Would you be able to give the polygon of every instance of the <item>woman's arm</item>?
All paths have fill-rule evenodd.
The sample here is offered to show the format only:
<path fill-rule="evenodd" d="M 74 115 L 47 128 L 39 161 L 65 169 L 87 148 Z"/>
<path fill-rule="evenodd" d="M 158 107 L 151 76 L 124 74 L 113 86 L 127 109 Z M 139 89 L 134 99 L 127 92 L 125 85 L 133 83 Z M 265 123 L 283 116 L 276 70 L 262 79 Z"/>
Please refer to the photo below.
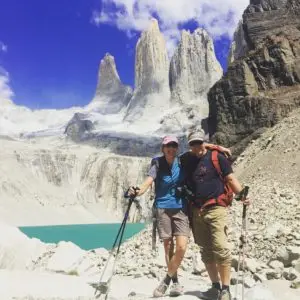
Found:
<path fill-rule="evenodd" d="M 148 176 L 145 180 L 141 185 L 142 186 L 140 186 L 138 191 L 135 191 L 132 187 L 130 188 L 128 193 L 130 194 L 128 195 L 135 196 L 140 196 L 144 194 L 152 184 L 154 180 L 151 176 Z"/>
<path fill-rule="evenodd" d="M 211 150 L 217 150 L 223 153 L 227 156 L 231 156 L 231 154 L 232 154 L 230 149 L 225 147 L 213 144 L 207 143 L 205 143 L 205 145 L 206 149 Z"/>

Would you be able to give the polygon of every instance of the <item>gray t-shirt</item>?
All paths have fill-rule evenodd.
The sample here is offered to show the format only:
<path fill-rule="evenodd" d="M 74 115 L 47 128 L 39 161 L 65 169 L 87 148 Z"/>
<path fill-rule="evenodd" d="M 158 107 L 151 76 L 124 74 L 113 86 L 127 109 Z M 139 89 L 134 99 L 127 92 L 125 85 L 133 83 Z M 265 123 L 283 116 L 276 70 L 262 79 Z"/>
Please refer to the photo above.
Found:
<path fill-rule="evenodd" d="M 148 173 L 148 177 L 149 176 L 151 177 L 155 180 L 157 176 L 157 167 L 156 165 L 152 165 Z"/>

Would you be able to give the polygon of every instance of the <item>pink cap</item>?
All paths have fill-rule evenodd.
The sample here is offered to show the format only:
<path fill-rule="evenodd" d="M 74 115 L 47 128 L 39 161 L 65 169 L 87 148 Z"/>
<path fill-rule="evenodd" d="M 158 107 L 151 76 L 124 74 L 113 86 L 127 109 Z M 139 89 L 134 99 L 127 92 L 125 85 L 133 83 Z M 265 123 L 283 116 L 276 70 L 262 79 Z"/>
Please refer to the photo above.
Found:
<path fill-rule="evenodd" d="M 179 144 L 178 139 L 176 137 L 172 136 L 166 136 L 163 138 L 162 145 L 166 145 L 172 142 L 176 142 L 175 143 Z"/>

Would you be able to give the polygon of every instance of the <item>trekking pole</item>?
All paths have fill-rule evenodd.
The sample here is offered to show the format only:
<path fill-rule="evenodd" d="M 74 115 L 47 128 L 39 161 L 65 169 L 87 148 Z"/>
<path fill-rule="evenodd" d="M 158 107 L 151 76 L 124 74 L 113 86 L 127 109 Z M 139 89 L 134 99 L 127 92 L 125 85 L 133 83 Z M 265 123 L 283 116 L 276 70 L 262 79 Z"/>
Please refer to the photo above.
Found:
<path fill-rule="evenodd" d="M 238 298 L 238 286 L 240 277 L 241 257 L 242 255 L 242 300 L 244 300 L 244 291 L 245 271 L 245 254 L 247 242 L 247 224 L 246 219 L 247 205 L 243 204 L 242 221 L 241 233 L 240 237 L 239 252 L 238 264 L 237 273 L 237 279 L 235 295 L 236 297 L 233 299 L 237 300 Z M 247 196 L 249 191 L 249 187 L 245 186 L 244 190 L 243 190 L 241 195 L 239 195 L 239 199 L 236 200 L 240 201 L 241 199 L 241 201 L 245 200 Z"/>
<path fill-rule="evenodd" d="M 152 212 L 152 254 L 153 256 L 157 256 L 158 253 L 156 245 L 157 235 L 157 216 L 156 209 L 153 203 Z"/>
<path fill-rule="evenodd" d="M 98 291 L 100 292 L 98 296 L 95 298 L 99 298 L 101 295 L 105 295 L 105 300 L 109 298 L 108 297 L 111 281 L 115 273 L 116 264 L 118 256 L 123 239 L 127 221 L 128 219 L 130 210 L 132 205 L 135 200 L 135 195 L 133 196 L 129 196 L 129 202 L 122 222 L 114 242 L 105 266 L 103 270 L 98 284 L 94 286 L 95 290 L 95 297 Z M 104 276 L 110 262 L 110 261 L 114 254 L 115 250 L 116 250 L 115 259 L 112 267 L 112 271 L 110 276 L 106 282 L 103 281 Z M 133 188 L 136 192 L 139 188 Z M 117 249 L 116 249 L 116 245 L 118 245 Z M 128 196 L 125 195 L 125 197 L 128 197 Z"/>

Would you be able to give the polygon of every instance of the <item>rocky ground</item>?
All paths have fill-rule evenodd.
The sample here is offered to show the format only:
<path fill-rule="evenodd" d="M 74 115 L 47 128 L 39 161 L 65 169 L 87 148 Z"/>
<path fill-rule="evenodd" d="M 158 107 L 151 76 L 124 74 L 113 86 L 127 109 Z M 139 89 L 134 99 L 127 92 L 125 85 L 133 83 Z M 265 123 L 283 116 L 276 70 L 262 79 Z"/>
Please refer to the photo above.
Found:
<path fill-rule="evenodd" d="M 300 236 L 299 232 L 300 222 L 299 214 L 300 210 L 299 184 L 300 178 L 300 133 L 299 129 L 300 119 L 300 110 L 297 110 L 289 117 L 273 128 L 267 131 L 260 139 L 253 141 L 251 146 L 243 153 L 234 165 L 235 171 L 241 182 L 250 186 L 249 196 L 252 200 L 252 204 L 247 213 L 247 236 L 248 244 L 246 250 L 246 281 L 247 287 L 251 287 L 258 281 L 282 278 L 295 283 L 300 282 Z M 164 262 L 163 257 L 153 258 L 151 251 L 151 227 L 123 246 L 121 261 L 119 265 L 118 273 L 161 278 L 164 271 Z M 239 203 L 235 202 L 230 210 L 229 217 L 230 221 L 229 234 L 234 256 L 233 266 L 236 270 L 239 239 L 241 232 L 242 214 L 242 207 Z M 182 266 L 183 271 L 200 274 L 204 278 L 208 278 L 200 259 L 197 246 L 191 242 Z M 236 283 L 236 275 L 234 270 L 232 283 Z M 132 261 L 132 265 L 127 262 Z"/>
<path fill-rule="evenodd" d="M 248 300 L 300 299 L 300 241 L 299 228 L 300 224 L 299 211 L 300 207 L 299 203 L 300 137 L 299 127 L 300 121 L 300 109 L 253 142 L 236 162 L 234 168 L 239 179 L 250 186 L 250 197 L 253 202 L 247 213 L 248 243 L 246 250 L 245 285 Z M 86 252 L 72 243 L 44 244 L 34 239 L 30 240 L 15 228 L 2 223 L 0 250 L 1 282 L 16 282 L 12 285 L 1 285 L 0 299 L 13 299 L 9 296 L 18 299 L 93 299 L 94 288 L 90 285 L 97 282 L 110 253 L 104 249 L 98 249 Z M 157 252 L 151 251 L 151 225 L 124 244 L 121 249 L 109 299 L 150 299 L 153 289 L 166 273 L 162 245 L 158 242 Z M 180 280 L 185 285 L 186 294 L 178 299 L 196 299 L 200 290 L 206 289 L 209 284 L 208 276 L 200 259 L 199 250 L 191 238 L 188 250 L 179 272 Z M 238 280 L 236 272 L 238 241 L 240 235 L 242 206 L 235 202 L 229 213 L 229 234 L 234 257 L 232 268 L 232 291 Z M 13 286 L 22 286 L 21 292 Z M 58 281 L 64 288 L 58 288 Z M 38 281 L 38 285 L 29 282 Z M 113 264 L 109 264 L 109 270 Z M 70 287 L 76 286 L 75 290 Z"/>

